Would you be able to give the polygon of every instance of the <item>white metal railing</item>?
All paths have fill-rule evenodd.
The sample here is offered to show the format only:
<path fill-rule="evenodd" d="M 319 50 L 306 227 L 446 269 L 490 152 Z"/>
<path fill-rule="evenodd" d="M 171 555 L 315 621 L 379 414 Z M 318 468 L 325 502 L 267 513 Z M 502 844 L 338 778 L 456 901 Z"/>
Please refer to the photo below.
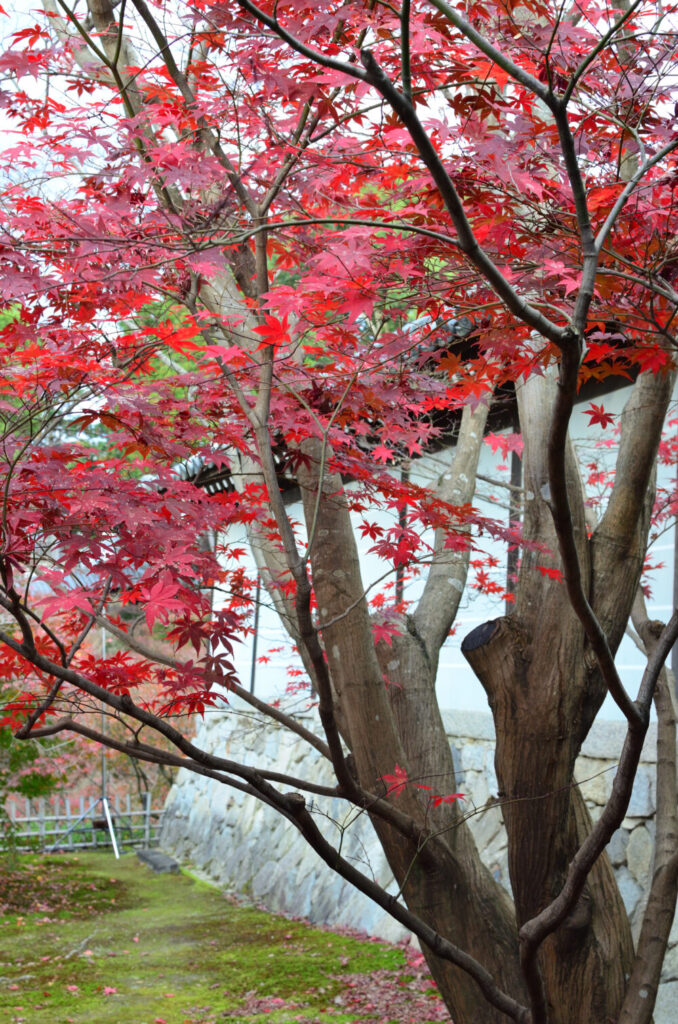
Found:
<path fill-rule="evenodd" d="M 0 851 L 11 849 L 21 852 L 34 849 L 51 850 L 73 850 L 114 845 L 114 837 L 118 847 L 128 846 L 148 848 L 158 843 L 164 808 L 152 808 L 149 793 L 141 800 L 133 800 L 128 793 L 123 797 L 108 797 L 105 802 L 101 797 L 72 797 L 55 795 L 48 798 L 13 800 L 8 803 L 5 820 L 0 822 Z"/>

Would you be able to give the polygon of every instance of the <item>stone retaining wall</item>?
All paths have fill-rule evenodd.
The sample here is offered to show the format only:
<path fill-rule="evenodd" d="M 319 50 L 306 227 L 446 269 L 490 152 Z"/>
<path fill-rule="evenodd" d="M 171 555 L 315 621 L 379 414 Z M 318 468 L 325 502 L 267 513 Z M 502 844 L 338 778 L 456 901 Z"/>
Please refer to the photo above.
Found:
<path fill-rule="evenodd" d="M 190 862 L 222 886 L 249 897 L 273 911 L 301 916 L 313 922 L 349 926 L 396 942 L 406 934 L 401 926 L 331 871 L 303 841 L 287 821 L 256 800 L 209 779 L 182 770 L 168 797 L 160 845 L 184 863 Z M 494 766 L 494 733 L 491 715 L 474 712 L 444 712 L 444 718 L 458 774 L 458 786 L 467 794 L 466 809 L 483 808 L 468 819 L 482 856 L 497 879 L 509 888 L 505 837 L 500 808 L 492 803 L 498 794 Z M 242 709 L 234 708 L 207 716 L 196 740 L 201 747 L 224 756 L 232 756 L 258 766 L 332 785 L 327 765 L 307 744 L 279 728 L 263 727 Z M 609 853 L 635 934 L 638 929 L 652 864 L 655 799 L 656 728 L 650 727 L 627 816 L 610 844 Z M 347 810 L 342 801 L 312 797 L 312 805 L 329 840 L 342 843 L 342 853 L 394 892 L 392 875 L 366 815 Z M 577 762 L 576 776 L 594 819 L 608 796 L 624 732 L 622 722 L 596 722 Z M 654 1024 L 673 1024 L 678 1018 L 678 920 L 674 922 Z M 313 716 L 304 723 L 313 727 Z"/>

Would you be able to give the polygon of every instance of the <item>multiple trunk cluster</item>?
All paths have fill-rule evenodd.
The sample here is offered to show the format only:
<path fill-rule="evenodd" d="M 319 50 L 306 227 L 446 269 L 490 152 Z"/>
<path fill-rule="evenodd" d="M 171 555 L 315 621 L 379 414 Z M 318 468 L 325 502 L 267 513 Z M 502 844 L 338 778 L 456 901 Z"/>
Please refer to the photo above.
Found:
<path fill-rule="evenodd" d="M 454 1024 L 650 1023 L 678 885 L 675 724 L 671 694 L 661 665 L 678 634 L 678 615 L 665 625 L 649 622 L 638 594 L 654 500 L 656 459 L 673 385 L 670 328 L 678 302 L 659 228 L 643 243 L 649 267 L 637 267 L 613 231 L 643 182 L 665 187 L 658 170 L 678 146 L 660 130 L 648 150 L 640 112 L 599 125 L 591 115 L 595 144 L 615 165 L 614 180 L 603 189 L 578 128 L 604 74 L 617 75 L 615 102 L 635 83 L 619 40 L 638 3 L 621 12 L 593 36 L 540 4 L 472 11 L 468 21 L 446 2 L 326 4 L 326 15 L 292 4 L 195 3 L 187 67 L 180 67 L 181 33 L 171 40 L 157 8 L 171 20 L 171 5 L 88 0 L 85 20 L 61 0 L 43 0 L 58 57 L 94 91 L 114 89 L 156 220 L 130 242 L 105 223 L 100 237 L 74 235 L 74 252 L 124 251 L 144 290 L 170 299 L 205 345 L 204 380 L 193 370 L 176 388 L 177 407 L 162 421 L 179 431 L 194 407 L 228 454 L 239 497 L 229 505 L 233 521 L 243 522 L 270 600 L 295 644 L 317 699 L 324 737 L 232 683 L 233 690 L 257 710 L 305 739 L 333 763 L 336 788 L 282 776 L 199 750 L 167 716 L 87 668 L 81 649 L 92 626 L 102 625 L 136 657 L 187 677 L 186 661 L 108 614 L 114 594 L 110 575 L 73 642 L 60 641 L 15 586 L 4 554 L 1 604 L 14 626 L 0 633 L 5 648 L 52 686 L 22 726 L 21 736 L 75 732 L 145 760 L 189 768 L 255 795 L 287 817 L 327 862 L 418 935 Z M 352 433 L 389 441 L 384 409 L 404 432 L 402 356 L 407 335 L 391 325 L 411 304 L 428 303 L 438 276 L 462 305 L 487 334 L 487 349 L 468 358 L 448 352 L 423 370 L 410 442 L 421 449 L 422 424 L 449 394 L 439 383 L 446 367 L 467 399 L 449 465 L 429 502 L 446 511 L 471 505 L 492 387 L 481 383 L 486 360 L 498 385 L 515 384 L 523 452 L 522 556 L 511 611 L 467 635 L 461 649 L 485 689 L 496 727 L 496 770 L 508 840 L 512 901 L 482 863 L 453 794 L 459 789 L 434 689 L 441 647 L 453 625 L 468 573 L 470 545 L 451 545 L 441 515 L 421 597 L 413 607 L 393 611 L 391 644 L 373 642 L 373 619 L 361 574 L 345 481 L 351 466 L 365 470 L 365 447 L 343 448 Z M 599 366 L 619 355 L 611 336 L 643 354 L 651 340 L 656 364 L 638 373 L 623 415 L 613 484 L 599 521 L 592 521 L 568 429 L 587 345 L 595 335 L 606 339 Z M 659 720 L 657 847 L 645 918 L 636 950 L 605 848 L 625 814 L 654 698 Z M 382 890 L 327 842 L 307 807 L 303 792 L 330 792 L 369 813 L 401 890 L 397 899 Z M 575 758 L 608 692 L 627 718 L 628 732 L 609 802 L 594 825 L 574 781 Z M 80 714 L 42 722 L 68 691 L 96 699 L 133 729 L 129 740 L 106 736 Z M 613 660 L 631 614 L 648 663 L 638 695 L 628 695 Z M 435 124 L 441 95 L 451 106 L 449 128 L 477 116 L 468 137 L 484 167 L 480 174 L 459 150 L 457 167 L 442 155 L 449 136 Z M 276 447 L 281 434 L 303 499 L 306 541 L 300 542 L 277 481 Z M 344 242 L 345 290 L 357 294 L 358 314 L 337 295 L 318 311 L 326 263 Z M 126 23 L 126 5 L 138 20 L 140 40 L 162 72 L 151 88 Z M 140 205 L 125 163 L 125 183 L 110 197 L 132 217 Z M 211 100 L 220 88 L 228 110 L 242 87 L 231 140 Z M 277 90 L 280 124 L 258 111 L 260 82 Z M 151 417 L 141 402 L 135 443 L 154 451 Z M 379 147 L 390 132 L 396 140 L 374 200 Z M 605 276 L 614 272 L 628 291 L 608 313 Z M 362 375 L 376 381 L 394 351 L 380 405 Z M 365 265 L 381 275 L 360 307 Z M 334 151 L 322 147 L 353 118 L 357 124 Z M 55 254 L 33 241 L 17 251 L 47 261 Z M 396 765 L 409 782 L 389 792 L 383 781 Z M 379 208 L 390 184 L 404 191 L 386 214 Z M 372 348 L 365 345 L 366 322 L 383 312 Z M 348 207 L 335 197 L 365 170 Z M 174 581 L 161 576 L 149 593 L 174 595 Z M 632 245 L 642 219 L 640 207 L 625 227 Z M 314 217 L 313 153 L 322 183 Z M 109 184 L 105 170 L 89 198 L 94 205 Z M 146 358 L 140 348 L 127 366 L 130 380 Z M 100 288 L 119 271 L 102 263 Z M 298 305 L 289 316 L 270 303 L 291 301 Z M 339 235 L 338 222 L 370 236 Z M 242 431 L 228 448 L 228 433 L 237 418 Z M 296 259 L 294 288 L 281 276 Z M 436 801 L 416 780 L 435 780 Z M 513 154 L 518 185 L 502 165 Z M 633 318 L 642 293 L 644 328 Z M 325 223 L 335 228 L 328 245 L 321 241 Z M 560 264 L 555 231 L 570 262 Z M 342 343 L 356 345 L 350 367 Z M 461 542 L 471 522 L 459 517 Z"/>

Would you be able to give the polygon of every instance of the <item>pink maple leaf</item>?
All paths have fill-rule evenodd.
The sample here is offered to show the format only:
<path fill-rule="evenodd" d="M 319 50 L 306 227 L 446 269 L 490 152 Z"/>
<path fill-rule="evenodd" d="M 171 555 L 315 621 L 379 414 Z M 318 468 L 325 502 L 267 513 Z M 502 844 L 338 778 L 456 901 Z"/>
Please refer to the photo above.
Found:
<path fill-rule="evenodd" d="M 400 795 L 404 790 L 408 781 L 407 772 L 396 763 L 394 770 L 394 774 L 386 774 L 381 777 L 382 781 L 387 784 L 386 796 L 392 794 L 396 797 Z"/>
<path fill-rule="evenodd" d="M 394 458 L 394 451 L 382 444 L 377 444 L 372 451 L 372 456 L 375 461 L 386 463 L 390 461 Z"/>
<path fill-rule="evenodd" d="M 381 641 L 385 642 L 388 646 L 392 646 L 393 637 L 402 635 L 399 630 L 395 628 L 393 624 L 388 622 L 371 622 L 371 628 L 375 645 Z"/>

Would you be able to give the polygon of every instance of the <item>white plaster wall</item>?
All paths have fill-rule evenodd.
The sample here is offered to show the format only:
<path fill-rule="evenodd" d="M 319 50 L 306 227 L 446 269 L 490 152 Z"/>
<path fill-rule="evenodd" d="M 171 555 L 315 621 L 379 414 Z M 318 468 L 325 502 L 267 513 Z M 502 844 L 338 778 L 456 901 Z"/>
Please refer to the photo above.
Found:
<path fill-rule="evenodd" d="M 453 632 L 442 647 L 437 682 L 438 698 L 441 706 L 465 710 L 488 711 L 484 690 L 461 654 L 461 641 L 476 625 L 504 614 L 505 608 L 500 600 L 481 594 L 473 586 L 474 572 L 471 568 Z M 299 662 L 277 617 L 262 591 L 257 656 L 269 659 L 255 664 L 255 693 L 265 699 L 282 696 L 289 680 L 288 669 L 297 667 Z M 674 528 L 662 531 L 650 548 L 651 561 L 662 565 L 651 574 L 652 596 L 648 605 L 651 618 L 669 619 L 672 609 Z M 586 404 L 576 408 L 572 419 L 571 434 L 584 466 L 595 463 L 602 469 L 613 469 L 616 448 L 607 444 L 615 439 L 615 424 L 603 430 L 589 427 Z M 508 520 L 506 489 L 480 480 L 474 503 L 482 514 L 506 524 Z M 374 542 L 362 538 L 355 529 L 365 586 L 371 597 L 388 576 L 389 566 L 368 550 Z M 420 484 L 434 484 L 449 466 L 454 453 L 449 450 L 412 460 L 411 479 Z M 624 637 L 618 653 L 617 663 L 624 681 L 633 694 L 639 684 L 644 665 L 642 656 L 630 638 Z M 498 451 L 495 455 L 487 443 L 482 448 L 479 471 L 482 476 L 508 483 L 510 476 L 509 468 Z M 252 637 L 244 637 L 235 649 L 235 666 L 242 684 L 249 687 L 252 668 Z M 506 543 L 486 535 L 477 539 L 479 552 L 496 556 L 500 567 L 495 571 L 498 582 L 505 579 Z M 631 388 L 623 388 L 595 400 L 616 417 L 616 425 Z M 601 711 L 601 718 L 621 720 L 621 714 L 609 696 Z M 406 584 L 405 597 L 415 603 L 421 589 L 422 581 L 415 579 Z M 675 469 L 659 466 L 658 483 L 669 485 L 675 475 Z M 299 525 L 299 536 L 303 537 L 301 504 L 293 504 L 287 509 Z M 230 539 L 235 546 L 247 548 L 247 537 L 234 534 Z M 391 525 L 387 515 L 366 515 L 386 526 Z M 253 562 L 246 557 L 245 563 L 253 570 Z M 424 533 L 424 539 L 431 543 L 433 538 Z M 361 518 L 353 516 L 356 528 Z"/>

